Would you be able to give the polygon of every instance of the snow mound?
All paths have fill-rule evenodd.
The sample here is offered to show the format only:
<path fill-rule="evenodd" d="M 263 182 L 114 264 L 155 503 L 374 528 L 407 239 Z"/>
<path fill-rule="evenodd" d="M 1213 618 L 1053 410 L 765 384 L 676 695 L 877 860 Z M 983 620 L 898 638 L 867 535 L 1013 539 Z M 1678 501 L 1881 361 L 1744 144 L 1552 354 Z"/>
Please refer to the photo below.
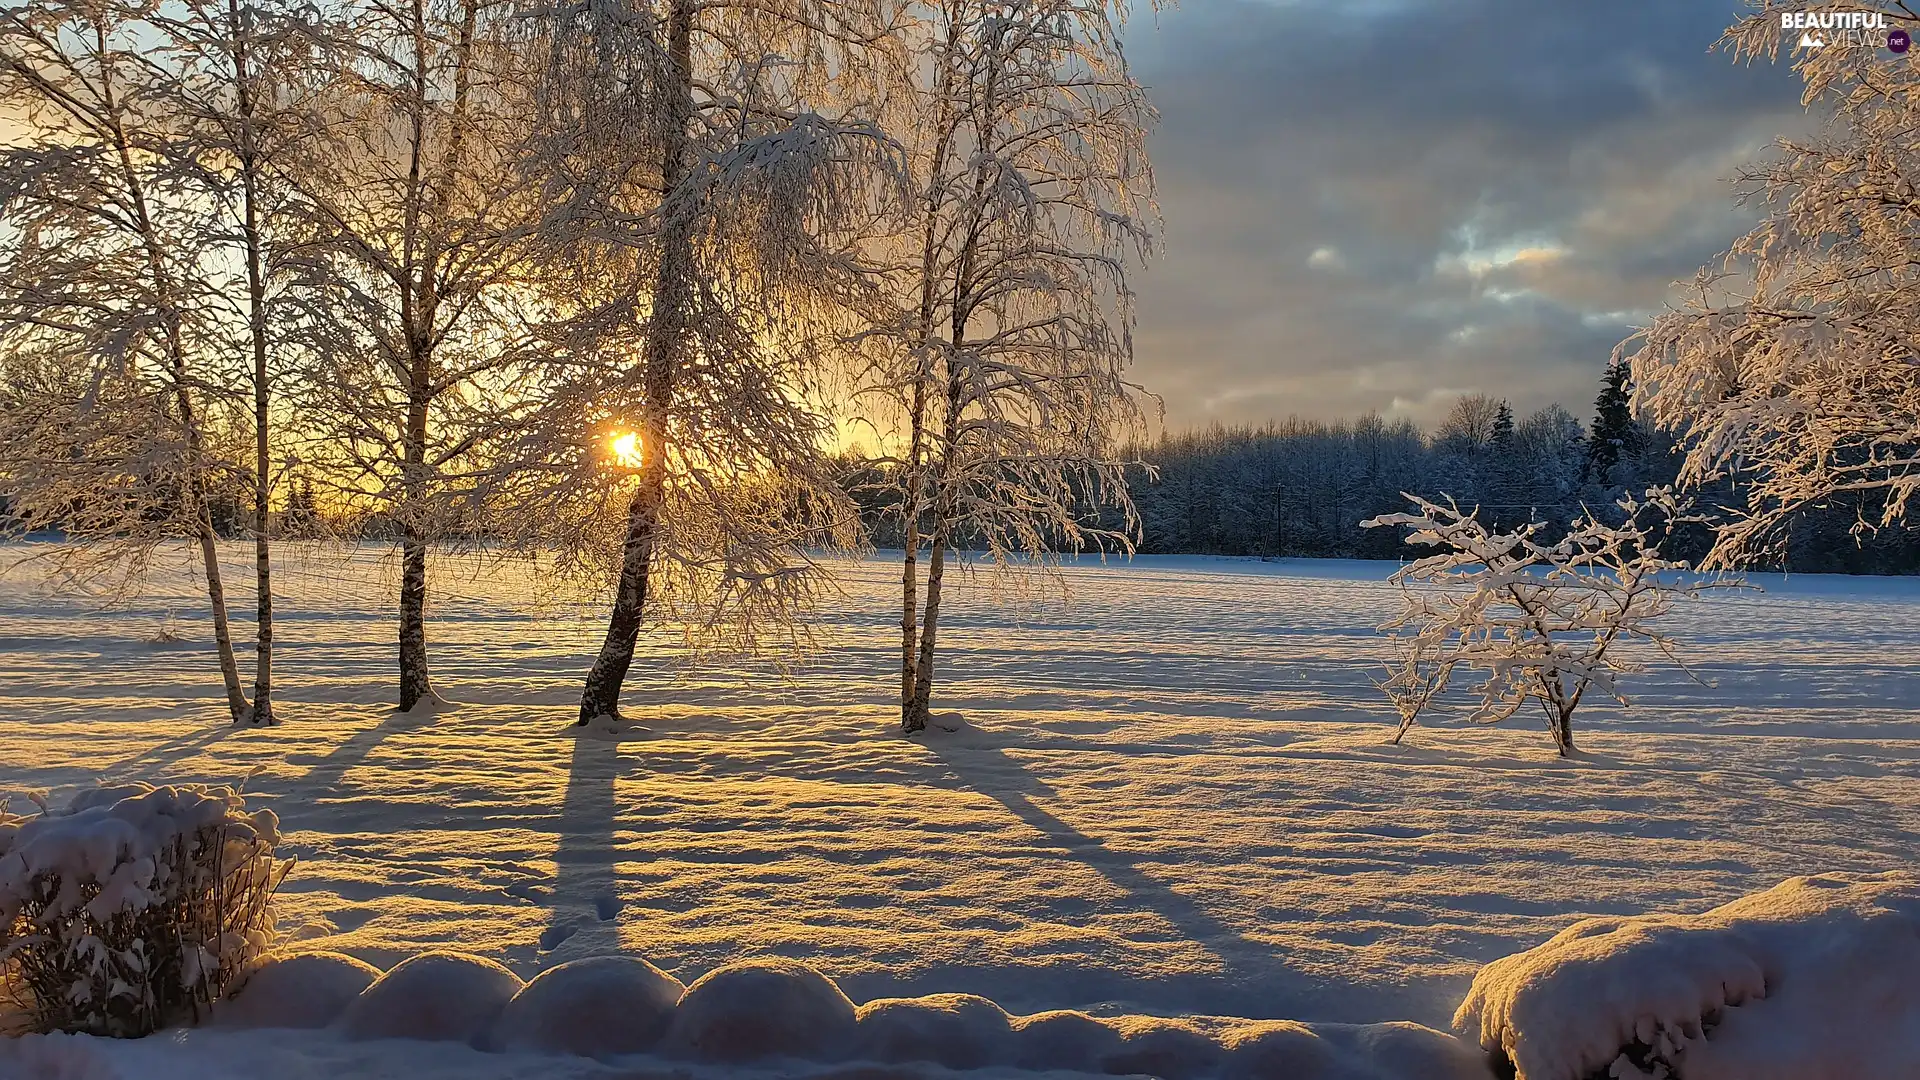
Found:
<path fill-rule="evenodd" d="M 607 955 L 573 960 L 541 972 L 510 1000 L 493 1029 L 488 1048 L 509 1052 L 562 1053 L 594 1058 L 651 1051 L 669 1025 L 685 988 L 680 981 L 637 956 Z"/>
<path fill-rule="evenodd" d="M 1149 1017 L 1118 1018 L 1115 1023 L 1124 1037 L 1120 1048 L 1099 1059 L 1101 1071 L 1114 1074 L 1144 1074 L 1168 1080 L 1187 1080 L 1216 1073 L 1224 1057 L 1224 1050 L 1215 1040 L 1196 1028 L 1180 1022 Z"/>
<path fill-rule="evenodd" d="M 334 1022 L 355 999 L 382 976 L 379 968 L 342 953 L 318 951 L 280 956 L 270 956 L 243 977 L 237 989 L 215 1009 L 214 1019 L 217 1026 L 243 1028 L 322 1028 Z"/>
<path fill-rule="evenodd" d="M 380 977 L 346 1008 L 336 1025 L 347 1038 L 361 1040 L 403 1038 L 431 1041 L 473 1042 L 484 1035 L 524 984 L 510 971 L 492 960 L 454 952 L 431 952 L 410 957 Z"/>
<path fill-rule="evenodd" d="M 1453 1022 L 1458 1031 L 1510 1062 L 1519 1080 L 1582 1080 L 1597 1075 L 1629 1080 L 1899 1080 L 1920 1075 L 1920 877 L 1906 873 L 1802 876 L 1700 915 L 1584 920 L 1532 950 L 1491 963 L 1479 973 Z"/>
<path fill-rule="evenodd" d="M 700 1060 L 738 1062 L 777 1057 L 829 1060 L 848 1046 L 856 1029 L 856 1010 L 834 982 L 803 964 L 785 959 L 766 958 L 735 962 L 709 972 L 690 985 L 677 1010 L 666 1043 L 674 1053 Z"/>
<path fill-rule="evenodd" d="M 1018 1068 L 1039 1071 L 1083 1069 L 1120 1051 L 1123 1042 L 1120 1032 L 1099 1020 L 1076 1011 L 1058 1010 L 1018 1018 L 1013 1021 L 1014 1054 L 1012 1063 Z"/>
<path fill-rule="evenodd" d="M 998 1004 L 981 996 L 965 994 L 942 994 L 916 998 L 879 999 L 862 1005 L 857 1011 L 859 1056 L 881 1062 L 930 1062 L 961 1070 L 970 1070 L 1007 1061 L 1012 1055 L 1012 1031 L 1008 1014 Z"/>
<path fill-rule="evenodd" d="M 1445 1033 L 1414 1024 L 1401 1022 L 1366 1025 L 1305 1025 L 1288 1021 L 1266 1021 L 1244 1027 L 1227 1037 L 1228 1059 L 1222 1074 L 1225 1080 L 1493 1080 L 1485 1054 Z"/>

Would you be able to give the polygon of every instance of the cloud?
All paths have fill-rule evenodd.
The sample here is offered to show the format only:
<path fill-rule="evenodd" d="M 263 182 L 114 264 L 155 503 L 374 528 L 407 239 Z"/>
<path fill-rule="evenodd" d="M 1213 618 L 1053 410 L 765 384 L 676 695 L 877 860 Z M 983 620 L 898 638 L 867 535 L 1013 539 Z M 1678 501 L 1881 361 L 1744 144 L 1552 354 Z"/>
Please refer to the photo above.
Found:
<path fill-rule="evenodd" d="M 1779 135 L 1806 128 L 1797 81 L 1783 68 L 1737 66 L 1707 49 L 1742 9 L 1738 4 L 1629 0 L 1597 5 L 1521 0 L 1371 0 L 1347 4 L 1203 0 L 1133 24 L 1128 47 L 1163 116 L 1153 146 L 1168 234 L 1168 252 L 1140 277 L 1139 375 L 1165 397 L 1172 426 L 1393 410 L 1433 421 L 1464 386 L 1507 397 L 1523 412 L 1558 400 L 1583 415 L 1612 347 L 1632 324 L 1667 301 L 1670 284 L 1710 260 L 1751 223 L 1726 179 Z"/>
<path fill-rule="evenodd" d="M 1307 261 L 1308 266 L 1316 269 L 1335 270 L 1345 269 L 1345 262 L 1337 248 L 1323 246 L 1315 249 L 1310 255 Z"/>

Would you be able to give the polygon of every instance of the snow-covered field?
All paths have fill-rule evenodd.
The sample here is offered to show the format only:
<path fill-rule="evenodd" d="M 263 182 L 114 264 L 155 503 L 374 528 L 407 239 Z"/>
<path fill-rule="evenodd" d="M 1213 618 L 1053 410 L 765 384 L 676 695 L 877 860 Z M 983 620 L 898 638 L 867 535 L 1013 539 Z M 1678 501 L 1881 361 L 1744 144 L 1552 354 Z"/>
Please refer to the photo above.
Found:
<path fill-rule="evenodd" d="M 1920 837 L 1920 581 L 1761 577 L 1766 592 L 1713 595 L 1673 619 L 1713 689 L 1661 670 L 1640 678 L 1633 708 L 1583 708 L 1582 759 L 1559 761 L 1539 728 L 1417 730 L 1398 748 L 1375 690 L 1383 644 L 1372 629 L 1394 606 L 1390 564 L 1157 558 L 1069 569 L 1070 604 L 1003 608 L 977 587 L 950 600 L 936 705 L 965 714 L 963 730 L 911 741 L 895 734 L 888 699 L 897 684 L 897 566 L 880 560 L 852 567 L 822 627 L 825 650 L 788 679 L 760 664 L 718 664 L 680 675 L 671 634 L 642 645 L 627 701 L 645 730 L 621 741 L 573 737 L 568 726 L 599 618 L 522 569 L 441 559 L 429 629 L 438 687 L 459 708 L 415 719 L 391 712 L 393 566 L 378 552 L 317 549 L 286 554 L 277 622 L 281 728 L 235 731 L 224 724 L 208 624 L 190 580 L 162 578 L 144 597 L 116 607 L 47 592 L 24 570 L 0 579 L 0 788 L 59 788 L 107 779 L 246 781 L 251 803 L 276 809 L 298 864 L 282 892 L 283 924 L 385 967 L 429 945 L 495 957 L 521 975 L 619 945 L 687 981 L 731 958 L 764 954 L 802 959 L 834 977 L 853 999 L 953 991 L 984 993 L 1016 1013 L 1051 1008 L 1355 1022 L 1407 1019 L 1443 1028 L 1479 965 L 1542 942 L 1580 916 L 1704 910 L 1798 873 L 1908 868 Z M 153 643 L 172 609 L 183 643 Z M 245 665 L 252 625 L 238 624 Z"/>

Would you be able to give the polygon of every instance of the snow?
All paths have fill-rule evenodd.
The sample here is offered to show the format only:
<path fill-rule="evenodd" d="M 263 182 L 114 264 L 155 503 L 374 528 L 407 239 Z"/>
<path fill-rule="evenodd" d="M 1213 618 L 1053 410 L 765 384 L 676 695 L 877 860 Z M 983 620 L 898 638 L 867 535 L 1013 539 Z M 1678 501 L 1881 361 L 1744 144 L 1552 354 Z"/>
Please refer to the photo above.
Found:
<path fill-rule="evenodd" d="M 1839 1080 L 1920 1075 L 1920 875 L 1894 872 L 1863 876 L 1833 874 L 1792 878 L 1772 889 L 1694 916 L 1668 915 L 1581 921 L 1535 949 L 1493 963 L 1479 974 L 1455 1021 L 1465 1035 L 1509 1054 L 1522 1080 L 1579 1080 L 1604 1069 L 1621 1078 L 1682 1076 L 1687 1080 Z"/>
<path fill-rule="evenodd" d="M 491 959 L 453 952 L 428 952 L 407 959 L 381 976 L 349 1005 L 334 1024 L 346 1039 L 405 1039 L 475 1043 L 486 1038 L 500 1014 L 524 984 L 513 973 Z"/>
<path fill-rule="evenodd" d="M 1119 1032 L 1112 1026 L 1078 1011 L 1068 1010 L 1053 1010 L 1012 1020 L 1015 1044 L 1012 1064 L 1020 1068 L 1043 1071 L 1067 1068 L 1079 1062 L 1105 1060 L 1118 1051 L 1122 1041 Z"/>
<path fill-rule="evenodd" d="M 703 975 L 689 986 L 676 1011 L 666 1041 L 670 1054 L 702 1060 L 740 1062 L 783 1057 L 827 1061 L 842 1055 L 854 1038 L 856 1007 L 834 983 L 804 964 L 776 958 L 756 958 L 729 964 Z"/>
<path fill-rule="evenodd" d="M 322 1028 L 336 1021 L 348 1006 L 382 974 L 380 969 L 350 956 L 325 950 L 268 957 L 247 974 L 226 1000 L 217 1005 L 213 1019 L 218 1026 L 238 1028 Z"/>
<path fill-rule="evenodd" d="M 857 1056 L 881 1062 L 933 1062 L 957 1069 L 975 1069 L 990 1064 L 1005 1064 L 1017 1056 L 1010 1051 L 1014 1036 L 1007 1013 L 994 1002 L 978 995 L 948 994 L 914 998 L 880 999 L 863 1004 L 858 1010 L 859 1048 Z M 1090 1055 L 1067 1061 L 1066 1065 L 1084 1067 L 1098 1059 Z"/>
<path fill-rule="evenodd" d="M 1155 1018 L 1134 1018 L 1115 1023 L 1123 1035 L 1122 1047 L 1100 1060 L 1108 1071 L 1118 1074 L 1144 1074 L 1171 1080 L 1188 1080 L 1213 1073 L 1225 1056 L 1223 1049 L 1192 1021 Z"/>
<path fill-rule="evenodd" d="M 494 1027 L 487 1044 L 492 1049 L 602 1057 L 650 1051 L 664 1034 L 685 988 L 681 982 L 638 957 L 612 955 L 583 958 L 562 963 L 539 974 L 512 998 Z"/>
<path fill-rule="evenodd" d="M 437 558 L 429 624 L 436 685 L 456 706 L 422 717 L 391 712 L 393 566 L 376 552 L 286 548 L 278 572 L 280 729 L 235 729 L 225 724 L 207 624 L 188 578 L 159 578 L 151 595 L 108 610 L 87 599 L 49 596 L 21 571 L 0 581 L 0 791 L 124 781 L 247 783 L 249 803 L 279 812 L 283 855 L 299 859 L 280 896 L 281 928 L 385 968 L 432 948 L 477 952 L 529 979 L 565 961 L 620 950 L 685 981 L 749 956 L 800 959 L 834 980 L 853 1002 L 947 993 L 981 994 L 1011 1013 L 1016 1063 L 1047 1065 L 1049 1040 L 1092 1047 L 1145 1025 L 1202 1034 L 1228 1071 L 1241 1056 L 1204 1016 L 1307 1022 L 1336 1060 L 1352 1052 L 1332 1024 L 1404 1021 L 1444 1028 L 1481 965 L 1539 944 L 1578 920 L 1706 910 L 1814 870 L 1861 875 L 1910 864 L 1920 841 L 1920 580 L 1758 577 L 1766 592 L 1715 595 L 1672 617 L 1713 689 L 1660 670 L 1637 681 L 1634 707 L 1582 706 L 1582 756 L 1559 762 L 1542 730 L 1421 727 L 1387 747 L 1395 716 L 1371 684 L 1385 655 L 1374 627 L 1397 608 L 1389 563 L 1157 558 L 1068 568 L 1071 607 L 999 608 L 976 577 L 948 595 L 935 710 L 965 713 L 961 731 L 897 736 L 897 566 L 881 558 L 852 568 L 821 622 L 826 649 L 788 680 L 764 663 L 722 662 L 674 675 L 675 634 L 644 634 L 619 738 L 576 738 L 569 727 L 604 614 L 524 569 Z M 205 1030 L 104 1050 L 127 1075 L 273 1075 L 270 1033 Z M 440 1075 L 375 1063 L 407 1055 L 320 1032 L 286 1034 L 285 1053 L 316 1075 Z M 440 1045 L 474 1077 L 505 1076 L 530 1058 Z M 598 1075 L 590 1058 L 552 1058 L 555 1076 Z M 1421 1043 L 1370 1026 L 1374 1055 Z M 148 644 L 170 609 L 187 644 Z M 1131 1038 L 1135 1055 L 1180 1033 Z M 1075 1009 L 1089 1021 L 1026 1017 Z"/>

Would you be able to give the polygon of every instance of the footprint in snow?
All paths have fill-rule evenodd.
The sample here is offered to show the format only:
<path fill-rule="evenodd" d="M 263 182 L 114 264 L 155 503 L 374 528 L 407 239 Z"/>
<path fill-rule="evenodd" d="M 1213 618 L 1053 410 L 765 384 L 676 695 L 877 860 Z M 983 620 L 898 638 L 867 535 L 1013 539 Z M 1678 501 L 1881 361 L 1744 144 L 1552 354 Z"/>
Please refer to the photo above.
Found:
<path fill-rule="evenodd" d="M 539 949 L 543 952 L 549 952 L 557 948 L 577 932 L 579 927 L 571 924 L 550 926 L 542 932 L 539 938 Z"/>

